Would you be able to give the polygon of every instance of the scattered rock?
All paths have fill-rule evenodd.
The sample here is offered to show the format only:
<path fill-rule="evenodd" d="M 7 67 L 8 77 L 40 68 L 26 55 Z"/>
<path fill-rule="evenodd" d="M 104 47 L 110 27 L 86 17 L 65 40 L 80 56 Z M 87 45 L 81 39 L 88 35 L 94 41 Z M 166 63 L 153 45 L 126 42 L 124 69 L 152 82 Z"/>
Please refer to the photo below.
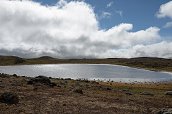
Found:
<path fill-rule="evenodd" d="M 83 94 L 83 90 L 79 88 L 78 88 L 73 91 L 76 93 Z"/>
<path fill-rule="evenodd" d="M 31 78 L 27 83 L 31 85 L 39 83 L 42 84 L 47 85 L 51 87 L 57 86 L 56 85 L 56 84 L 51 82 L 49 78 L 44 76 L 38 76 L 34 78 Z"/>
<path fill-rule="evenodd" d="M 65 104 L 63 104 L 63 106 L 68 106 Z"/>
<path fill-rule="evenodd" d="M 73 80 L 71 78 L 67 78 L 64 80 Z"/>
<path fill-rule="evenodd" d="M 52 82 L 48 85 L 51 87 L 57 86 L 57 84 Z"/>
<path fill-rule="evenodd" d="M 172 91 L 169 91 L 165 92 L 165 96 L 166 95 L 172 96 Z"/>
<path fill-rule="evenodd" d="M 112 90 L 112 88 L 107 87 L 106 90 Z"/>
<path fill-rule="evenodd" d="M 50 79 L 54 79 L 52 77 L 48 77 Z"/>
<path fill-rule="evenodd" d="M 99 82 L 93 81 L 92 81 L 91 80 L 91 84 L 97 84 L 98 86 Z"/>
<path fill-rule="evenodd" d="M 133 93 L 129 92 L 125 92 L 126 95 L 133 95 Z"/>
<path fill-rule="evenodd" d="M 12 76 L 17 77 L 17 74 L 13 74 Z"/>
<path fill-rule="evenodd" d="M 149 92 L 143 92 L 139 94 L 141 95 L 145 95 L 150 96 L 154 96 L 154 94 Z"/>
<path fill-rule="evenodd" d="M 0 97 L 0 102 L 8 104 L 17 104 L 19 101 L 19 97 L 14 93 L 8 92 L 3 93 Z"/>
<path fill-rule="evenodd" d="M 9 75 L 2 73 L 0 73 L 0 77 L 2 78 L 6 78 L 10 76 Z"/>
<path fill-rule="evenodd" d="M 168 109 L 164 109 L 166 108 L 162 109 L 155 114 L 172 114 L 172 108 Z"/>
<path fill-rule="evenodd" d="M 38 76 L 32 79 L 31 80 L 35 82 L 37 82 L 47 84 L 51 83 L 50 79 L 48 77 L 42 76 Z"/>

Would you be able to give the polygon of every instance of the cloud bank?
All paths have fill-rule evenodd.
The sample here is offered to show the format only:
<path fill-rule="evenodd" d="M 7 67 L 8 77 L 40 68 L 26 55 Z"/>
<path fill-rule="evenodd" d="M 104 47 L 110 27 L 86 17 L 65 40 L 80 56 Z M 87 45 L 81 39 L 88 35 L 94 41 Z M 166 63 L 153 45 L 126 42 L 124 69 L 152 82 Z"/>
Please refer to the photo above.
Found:
<path fill-rule="evenodd" d="M 0 1 L 0 21 L 1 25 L 0 30 L 0 55 L 15 55 L 23 57 L 27 57 L 50 56 L 62 58 L 78 58 L 95 57 L 99 58 L 116 57 L 137 57 L 144 56 L 163 57 L 167 58 L 172 56 L 172 42 L 163 41 L 159 33 L 160 29 L 156 27 L 150 27 L 144 30 L 132 31 L 134 25 L 126 23 L 122 23 L 111 28 L 107 30 L 101 29 L 95 13 L 93 8 L 88 4 L 82 1 L 73 1 L 67 2 L 64 0 L 62 0 L 54 6 L 44 6 L 39 3 L 31 1 L 5 1 Z M 158 16 L 163 17 L 164 12 L 160 12 Z"/>
<path fill-rule="evenodd" d="M 159 18 L 163 18 L 167 17 L 171 19 L 172 19 L 172 12 L 171 14 L 172 8 L 172 1 L 169 2 L 164 4 L 160 6 L 159 12 L 157 14 L 158 19 Z M 164 26 L 164 28 L 168 28 L 172 27 L 172 20 L 171 22 L 167 22 Z"/>
<path fill-rule="evenodd" d="M 160 6 L 159 12 L 158 12 L 157 16 L 160 18 L 166 17 L 170 17 L 172 20 L 172 12 L 171 14 L 172 8 L 172 1 L 169 2 L 164 4 Z"/>

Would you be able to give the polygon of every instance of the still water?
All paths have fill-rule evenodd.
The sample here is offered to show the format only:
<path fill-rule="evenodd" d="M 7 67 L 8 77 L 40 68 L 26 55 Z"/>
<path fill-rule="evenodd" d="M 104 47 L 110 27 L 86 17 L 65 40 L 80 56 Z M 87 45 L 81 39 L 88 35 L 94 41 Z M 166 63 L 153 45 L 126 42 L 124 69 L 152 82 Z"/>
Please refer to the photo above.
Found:
<path fill-rule="evenodd" d="M 80 78 L 82 79 L 97 80 L 101 80 L 105 81 L 112 80 L 118 82 L 136 82 L 134 81 L 141 82 L 148 82 L 167 81 L 172 80 L 172 74 L 164 72 L 157 72 L 140 69 L 133 68 L 116 65 L 98 64 L 100 65 L 92 64 L 49 64 L 47 65 L 29 65 L 9 66 L 0 66 L 0 73 L 15 74 L 23 76 L 35 76 L 42 75 L 50 77 L 59 78 L 69 78 L 76 79 Z"/>

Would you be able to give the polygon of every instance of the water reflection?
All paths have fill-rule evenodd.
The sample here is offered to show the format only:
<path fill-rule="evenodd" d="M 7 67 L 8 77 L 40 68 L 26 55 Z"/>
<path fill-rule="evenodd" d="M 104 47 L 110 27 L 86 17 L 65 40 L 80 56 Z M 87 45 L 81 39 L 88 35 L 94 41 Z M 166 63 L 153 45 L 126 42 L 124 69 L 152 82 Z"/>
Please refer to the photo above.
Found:
<path fill-rule="evenodd" d="M 14 73 L 19 75 L 34 76 L 40 75 L 49 76 L 57 78 L 59 77 L 62 78 L 71 78 L 75 79 L 80 78 L 100 80 L 107 80 L 105 81 L 112 80 L 118 82 L 136 82 L 134 81 L 141 82 L 148 82 L 152 81 L 154 82 L 161 81 L 165 81 L 172 80 L 172 74 L 163 72 L 157 72 L 140 69 L 133 68 L 116 65 L 109 65 L 103 64 L 99 65 L 83 64 L 53 64 L 49 65 L 30 65 L 10 66 L 0 66 L 0 71 L 1 73 L 14 74 Z"/>

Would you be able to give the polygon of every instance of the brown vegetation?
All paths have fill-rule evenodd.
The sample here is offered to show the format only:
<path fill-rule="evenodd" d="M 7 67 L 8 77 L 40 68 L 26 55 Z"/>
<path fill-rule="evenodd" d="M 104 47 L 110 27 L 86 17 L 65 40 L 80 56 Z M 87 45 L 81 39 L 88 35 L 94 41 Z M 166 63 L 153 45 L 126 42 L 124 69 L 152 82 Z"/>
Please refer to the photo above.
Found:
<path fill-rule="evenodd" d="M 13 76 L 4 74 L 0 74 L 0 95 L 6 92 L 15 93 L 19 98 L 19 102 L 16 104 L 8 104 L 0 101 L 0 114 L 163 114 L 166 110 L 169 111 L 172 106 L 172 95 L 166 95 L 166 92 L 172 90 L 172 82 L 156 83 L 127 83 L 105 82 L 99 82 L 84 80 L 61 79 L 47 78 L 41 77 L 41 81 L 36 79 L 33 84 L 28 84 L 28 80 L 33 80 L 36 78 L 25 77 L 21 77 L 14 75 Z M 57 86 L 51 87 L 46 83 L 55 83 Z"/>

